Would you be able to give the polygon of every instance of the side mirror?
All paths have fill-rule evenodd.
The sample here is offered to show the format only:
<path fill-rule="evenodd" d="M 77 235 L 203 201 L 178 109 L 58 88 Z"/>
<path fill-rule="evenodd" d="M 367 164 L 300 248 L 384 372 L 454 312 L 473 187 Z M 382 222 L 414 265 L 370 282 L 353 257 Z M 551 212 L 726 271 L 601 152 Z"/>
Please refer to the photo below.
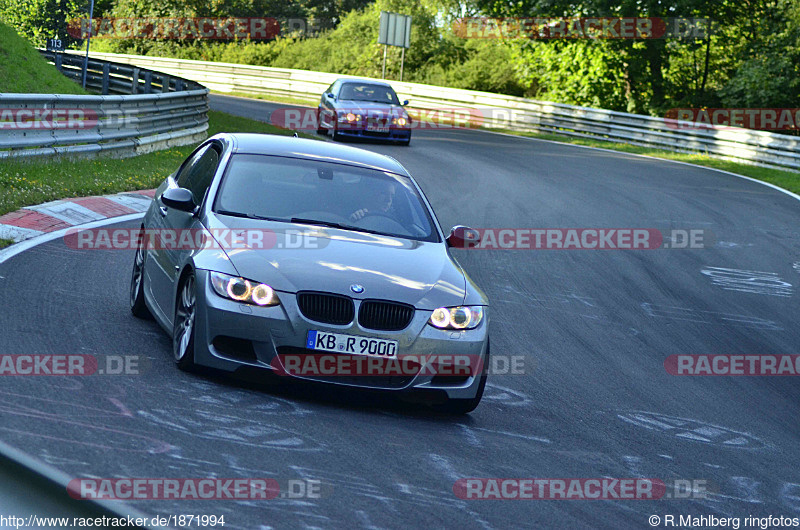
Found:
<path fill-rule="evenodd" d="M 330 99 L 334 99 L 335 101 L 335 97 L 333 93 L 329 92 L 325 95 Z"/>
<path fill-rule="evenodd" d="M 409 104 L 409 100 L 404 100 L 402 104 L 402 106 L 408 106 Z"/>
<path fill-rule="evenodd" d="M 190 190 L 183 188 L 168 188 L 160 197 L 161 202 L 166 206 L 182 211 L 191 213 L 195 210 L 196 206 L 194 202 L 193 194 Z"/>
<path fill-rule="evenodd" d="M 457 225 L 452 228 L 450 234 L 446 239 L 447 245 L 452 248 L 474 248 L 480 241 L 480 234 L 477 230 L 461 225 Z"/>

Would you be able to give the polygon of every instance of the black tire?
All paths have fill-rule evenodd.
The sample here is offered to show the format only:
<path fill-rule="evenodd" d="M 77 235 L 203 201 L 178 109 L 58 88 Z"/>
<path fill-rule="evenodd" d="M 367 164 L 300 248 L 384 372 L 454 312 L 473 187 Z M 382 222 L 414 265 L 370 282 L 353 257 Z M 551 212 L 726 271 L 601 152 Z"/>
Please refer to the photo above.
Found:
<path fill-rule="evenodd" d="M 143 276 L 145 257 L 142 247 L 142 240 L 140 239 L 138 243 L 131 276 L 130 295 L 130 306 L 132 314 L 137 318 L 146 319 L 151 319 L 152 315 L 147 307 L 144 299 L 143 280 Z"/>
<path fill-rule="evenodd" d="M 191 371 L 195 368 L 194 359 L 196 304 L 195 273 L 189 273 L 181 280 L 177 295 L 175 315 L 173 322 L 173 358 L 178 368 L 185 371 Z"/>
<path fill-rule="evenodd" d="M 317 115 L 317 121 L 318 123 L 317 134 L 327 136 L 327 129 L 322 125 L 321 114 L 320 110 L 318 108 Z"/>
<path fill-rule="evenodd" d="M 480 378 L 477 394 L 474 398 L 466 399 L 451 399 L 443 403 L 432 406 L 436 411 L 453 415 L 461 415 L 469 413 L 475 410 L 479 404 L 483 396 L 487 380 L 489 363 L 489 346 L 487 343 L 486 357 L 482 367 L 482 374 Z"/>
<path fill-rule="evenodd" d="M 343 141 L 343 138 L 341 134 L 339 134 L 338 129 L 338 124 L 334 124 L 333 132 L 332 136 L 334 141 Z"/>

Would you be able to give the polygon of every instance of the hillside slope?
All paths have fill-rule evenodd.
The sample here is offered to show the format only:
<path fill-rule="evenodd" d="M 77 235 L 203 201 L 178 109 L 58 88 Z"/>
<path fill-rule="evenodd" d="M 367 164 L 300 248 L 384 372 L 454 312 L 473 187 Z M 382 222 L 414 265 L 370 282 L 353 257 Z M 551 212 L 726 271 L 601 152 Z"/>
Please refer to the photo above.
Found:
<path fill-rule="evenodd" d="M 0 21 L 0 93 L 47 93 L 88 94 L 79 85 L 57 71 L 54 66 L 49 64 L 28 41 L 16 33 L 14 29 Z"/>

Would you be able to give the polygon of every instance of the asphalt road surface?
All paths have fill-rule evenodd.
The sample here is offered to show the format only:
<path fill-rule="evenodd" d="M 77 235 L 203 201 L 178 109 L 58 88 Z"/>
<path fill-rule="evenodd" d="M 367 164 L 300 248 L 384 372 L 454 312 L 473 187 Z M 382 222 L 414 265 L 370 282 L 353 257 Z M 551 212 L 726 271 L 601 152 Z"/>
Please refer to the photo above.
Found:
<path fill-rule="evenodd" d="M 481 228 L 645 228 L 707 231 L 708 248 L 640 250 L 459 250 L 456 257 L 490 297 L 492 354 L 522 359 L 524 374 L 493 374 L 482 404 L 469 416 L 451 418 L 370 395 L 297 385 L 277 386 L 231 380 L 213 374 L 187 375 L 172 366 L 170 340 L 155 323 L 133 319 L 127 306 L 132 251 L 72 251 L 59 238 L 0 263 L 0 354 L 91 354 L 111 368 L 121 356 L 139 356 L 140 374 L 78 377 L 3 377 L 0 386 L 0 439 L 76 477 L 275 478 L 286 492 L 292 480 L 322 481 L 317 498 L 278 498 L 267 501 L 136 501 L 133 507 L 154 515 L 190 514 L 225 515 L 225 528 L 413 528 L 648 527 L 651 515 L 738 517 L 800 517 L 800 428 L 796 419 L 800 395 L 797 377 L 678 377 L 666 372 L 663 361 L 673 354 L 800 354 L 799 298 L 800 268 L 800 201 L 763 185 L 709 170 L 659 160 L 468 130 L 416 131 L 410 147 L 360 143 L 360 147 L 396 157 L 418 180 L 446 229 L 458 223 Z M 526 478 L 658 478 L 670 486 L 661 500 L 462 500 L 453 493 L 454 482 L 469 477 Z M 212 96 L 212 108 L 266 120 L 275 104 Z M 672 482 L 695 484 L 697 492 L 675 491 Z"/>

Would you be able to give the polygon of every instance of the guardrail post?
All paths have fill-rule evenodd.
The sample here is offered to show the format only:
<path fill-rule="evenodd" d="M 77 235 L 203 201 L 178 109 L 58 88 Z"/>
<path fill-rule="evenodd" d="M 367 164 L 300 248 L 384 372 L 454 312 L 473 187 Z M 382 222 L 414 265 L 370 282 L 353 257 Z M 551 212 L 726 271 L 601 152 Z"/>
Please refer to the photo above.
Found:
<path fill-rule="evenodd" d="M 55 53 L 54 60 L 55 67 L 56 67 L 59 72 L 63 73 L 62 62 L 62 55 L 59 53 Z"/>
<path fill-rule="evenodd" d="M 64 154 L 80 156 L 101 153 L 118 153 L 125 156 L 173 145 L 184 145 L 194 142 L 207 131 L 208 90 L 203 86 L 180 78 L 136 66 L 94 59 L 89 61 L 86 79 L 93 92 L 102 91 L 103 95 L 70 96 L 73 106 L 103 118 L 101 131 L 93 128 L 68 134 L 58 134 L 55 127 L 42 130 L 18 131 L 0 139 L 0 161 L 11 158 L 26 158 Z M 33 111 L 49 108 L 58 96 L 46 94 L 2 95 L 2 104 Z M 41 55 L 51 63 L 61 68 L 63 74 L 81 81 L 84 57 L 70 54 L 57 54 L 40 49 Z M 169 92 L 176 87 L 182 91 L 170 98 L 169 105 L 159 105 L 159 98 L 139 97 L 144 91 L 152 95 L 154 76 L 156 92 Z M 112 92 L 138 94 L 108 96 Z M 114 85 L 110 83 L 114 74 Z"/>
<path fill-rule="evenodd" d="M 131 94 L 138 94 L 139 84 L 139 75 L 140 69 L 135 67 L 132 69 L 131 84 Z"/>
<path fill-rule="evenodd" d="M 109 92 L 109 85 L 110 67 L 110 63 L 103 63 L 102 90 L 102 94 L 106 96 Z"/>

